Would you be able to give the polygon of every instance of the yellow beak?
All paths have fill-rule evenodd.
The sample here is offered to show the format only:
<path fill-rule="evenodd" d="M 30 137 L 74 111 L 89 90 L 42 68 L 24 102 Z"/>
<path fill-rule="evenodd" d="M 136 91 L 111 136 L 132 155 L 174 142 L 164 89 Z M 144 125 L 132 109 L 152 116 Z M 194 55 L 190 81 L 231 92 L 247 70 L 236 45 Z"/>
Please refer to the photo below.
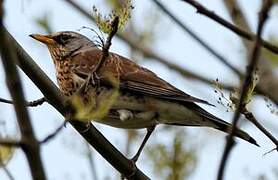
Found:
<path fill-rule="evenodd" d="M 33 34 L 29 35 L 29 36 L 47 45 L 50 45 L 55 43 L 55 40 L 49 35 L 44 35 L 36 34 Z"/>

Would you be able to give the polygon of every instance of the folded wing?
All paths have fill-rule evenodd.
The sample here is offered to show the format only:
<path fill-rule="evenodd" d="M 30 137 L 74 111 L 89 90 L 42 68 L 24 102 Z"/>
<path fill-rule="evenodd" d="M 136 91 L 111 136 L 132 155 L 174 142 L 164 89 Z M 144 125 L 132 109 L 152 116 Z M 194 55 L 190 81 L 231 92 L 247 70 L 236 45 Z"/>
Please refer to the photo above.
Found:
<path fill-rule="evenodd" d="M 105 61 L 99 69 L 98 74 L 101 78 L 102 82 L 108 79 L 104 77 L 108 74 L 120 79 L 120 89 L 141 95 L 145 95 L 162 99 L 175 101 L 186 102 L 194 102 L 207 104 L 212 105 L 208 103 L 208 102 L 189 95 L 178 89 L 173 86 L 157 76 L 156 74 L 147 69 L 142 67 L 131 61 L 119 55 L 114 53 L 110 53 L 109 57 Z M 84 79 L 91 73 L 97 63 L 101 58 L 102 53 L 101 49 L 93 48 L 86 51 L 80 52 L 78 56 L 73 57 L 71 66 L 75 74 Z"/>

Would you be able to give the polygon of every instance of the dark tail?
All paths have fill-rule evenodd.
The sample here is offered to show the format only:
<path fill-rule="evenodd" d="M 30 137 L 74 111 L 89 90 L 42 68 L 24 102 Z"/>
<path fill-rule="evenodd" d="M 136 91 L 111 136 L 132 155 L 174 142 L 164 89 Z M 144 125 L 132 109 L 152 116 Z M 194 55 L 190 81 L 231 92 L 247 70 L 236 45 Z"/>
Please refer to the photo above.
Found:
<path fill-rule="evenodd" d="M 201 116 L 203 118 L 205 118 L 205 120 L 209 120 L 209 124 L 207 121 L 204 121 L 204 125 L 203 126 L 213 127 L 214 128 L 224 132 L 229 133 L 232 127 L 232 125 L 231 124 L 220 119 L 209 113 L 197 105 L 193 103 L 192 103 L 188 106 L 187 107 L 191 109 Z M 259 146 L 254 138 L 252 138 L 249 134 L 238 128 L 236 128 L 235 135 L 240 138 L 248 142 L 257 146 Z M 199 125 L 202 126 L 202 124 Z"/>

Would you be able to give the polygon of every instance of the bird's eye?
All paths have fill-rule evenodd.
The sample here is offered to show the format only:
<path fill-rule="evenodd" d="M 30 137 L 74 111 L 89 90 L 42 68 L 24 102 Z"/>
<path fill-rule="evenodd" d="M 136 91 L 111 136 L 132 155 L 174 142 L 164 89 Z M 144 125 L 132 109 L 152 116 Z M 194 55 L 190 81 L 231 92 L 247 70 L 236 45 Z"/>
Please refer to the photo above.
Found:
<path fill-rule="evenodd" d="M 66 35 L 61 35 L 59 36 L 58 36 L 54 38 L 57 43 L 58 41 L 58 43 L 63 45 L 64 44 L 68 41 L 67 40 L 71 38 L 70 36 Z"/>

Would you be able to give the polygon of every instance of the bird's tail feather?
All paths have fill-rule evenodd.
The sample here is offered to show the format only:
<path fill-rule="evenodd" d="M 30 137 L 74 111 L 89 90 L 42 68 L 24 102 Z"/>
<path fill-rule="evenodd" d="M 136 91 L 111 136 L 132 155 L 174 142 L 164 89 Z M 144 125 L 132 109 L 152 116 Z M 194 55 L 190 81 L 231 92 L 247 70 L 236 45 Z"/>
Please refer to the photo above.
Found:
<path fill-rule="evenodd" d="M 210 123 L 208 125 L 207 121 L 204 121 L 204 124 L 200 124 L 200 126 L 205 126 L 212 127 L 221 131 L 228 133 L 230 133 L 232 126 L 230 123 L 226 122 L 219 118 L 218 118 L 211 114 L 206 111 L 197 105 L 195 103 L 192 107 L 193 102 L 189 107 L 203 118 L 204 118 L 207 120 L 209 120 Z M 238 128 L 236 128 L 235 135 L 236 136 L 248 142 L 257 146 L 259 146 L 254 138 L 252 138 L 249 134 Z M 181 124 L 175 124 L 178 125 L 183 125 Z"/>

